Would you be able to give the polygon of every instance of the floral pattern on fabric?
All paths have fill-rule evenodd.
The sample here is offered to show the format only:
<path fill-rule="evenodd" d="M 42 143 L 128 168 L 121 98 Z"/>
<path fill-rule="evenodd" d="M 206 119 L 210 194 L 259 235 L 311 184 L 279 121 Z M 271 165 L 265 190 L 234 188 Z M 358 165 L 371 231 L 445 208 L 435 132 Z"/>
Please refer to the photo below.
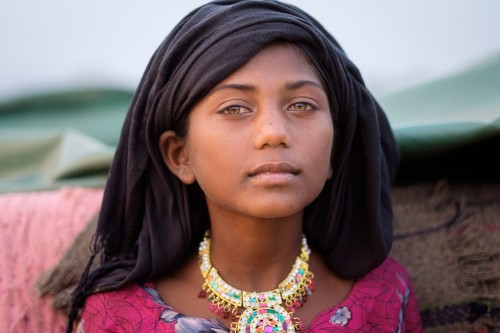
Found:
<path fill-rule="evenodd" d="M 347 324 L 351 318 L 351 313 L 348 307 L 344 305 L 344 307 L 337 309 L 337 310 L 330 320 L 333 324 L 337 324 L 343 326 L 347 325 Z"/>
<path fill-rule="evenodd" d="M 181 333 L 179 332 L 194 333 L 198 332 L 223 333 L 227 333 L 226 329 L 220 322 L 216 320 L 192 317 L 181 314 L 175 311 L 162 300 L 157 290 L 153 287 L 149 285 L 141 286 L 151 297 L 155 302 L 165 307 L 160 316 L 160 320 L 174 325 L 175 332 Z"/>
<path fill-rule="evenodd" d="M 407 273 L 399 264 L 389 258 L 384 263 L 356 282 L 348 297 L 341 303 L 320 313 L 313 319 L 308 328 L 303 329 L 303 333 L 320 332 L 393 332 L 418 333 L 422 332 L 420 317 L 412 286 Z M 219 320 L 191 317 L 177 312 L 163 301 L 153 284 L 149 283 L 141 286 L 136 284 L 120 290 L 95 294 L 87 299 L 82 316 L 84 323 L 84 332 L 126 332 L 141 333 L 152 332 L 175 333 L 195 332 L 228 333 L 227 329 Z"/>

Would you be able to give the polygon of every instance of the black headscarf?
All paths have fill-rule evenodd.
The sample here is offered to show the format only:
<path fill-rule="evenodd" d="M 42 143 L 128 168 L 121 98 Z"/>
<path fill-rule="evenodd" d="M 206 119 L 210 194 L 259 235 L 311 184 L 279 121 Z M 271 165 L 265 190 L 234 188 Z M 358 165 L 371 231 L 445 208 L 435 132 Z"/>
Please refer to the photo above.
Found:
<path fill-rule="evenodd" d="M 342 278 L 359 278 L 378 265 L 387 257 L 392 241 L 392 216 L 390 190 L 399 159 L 397 147 L 385 115 L 365 86 L 359 72 L 332 36 L 314 19 L 296 7 L 271 0 L 214 1 L 193 11 L 178 24 L 154 53 L 137 90 L 125 121 L 105 191 L 94 246 L 95 253 L 103 252 L 103 261 L 98 269 L 82 280 L 76 294 L 74 307 L 79 307 L 88 293 L 118 288 L 127 283 L 155 279 L 164 276 L 176 268 L 197 245 L 209 223 L 204 199 L 197 185 L 184 185 L 165 165 L 160 154 L 159 137 L 165 130 L 174 130 L 181 136 L 186 134 L 187 117 L 192 107 L 217 84 L 247 62 L 266 45 L 278 41 L 297 45 L 320 73 L 330 100 L 336 135 L 332 157 L 333 176 L 326 184 L 320 195 L 305 211 L 304 229 L 312 246 L 322 254 L 331 270 Z"/>

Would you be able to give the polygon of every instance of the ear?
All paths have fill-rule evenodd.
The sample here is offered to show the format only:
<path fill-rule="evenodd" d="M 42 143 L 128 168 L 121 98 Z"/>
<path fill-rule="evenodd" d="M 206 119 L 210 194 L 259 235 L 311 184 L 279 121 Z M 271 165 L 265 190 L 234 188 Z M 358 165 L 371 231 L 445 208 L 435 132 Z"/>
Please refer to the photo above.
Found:
<path fill-rule="evenodd" d="M 173 174 L 174 174 L 185 184 L 190 184 L 194 183 L 196 179 L 191 167 L 189 156 L 186 149 L 186 140 L 177 136 L 174 131 L 169 130 L 165 132 L 160 136 L 159 143 L 160 150 L 165 164 Z"/>

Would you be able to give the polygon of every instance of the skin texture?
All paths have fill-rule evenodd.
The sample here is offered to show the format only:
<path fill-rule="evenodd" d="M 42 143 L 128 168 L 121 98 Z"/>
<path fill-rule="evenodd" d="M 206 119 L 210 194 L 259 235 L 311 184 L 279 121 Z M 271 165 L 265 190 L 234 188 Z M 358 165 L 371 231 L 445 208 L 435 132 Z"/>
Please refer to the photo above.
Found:
<path fill-rule="evenodd" d="M 318 196 L 332 171 L 330 160 L 334 135 L 333 124 L 327 97 L 320 78 L 315 69 L 298 49 L 291 45 L 277 44 L 265 48 L 243 66 L 219 84 L 193 108 L 189 117 L 187 137 L 179 138 L 170 130 L 160 137 L 163 158 L 168 168 L 186 184 L 197 182 L 205 193 L 211 222 L 212 243 L 211 252 L 213 264 L 228 283 L 239 289 L 261 291 L 274 289 L 288 274 L 300 249 L 303 209 Z M 195 299 L 203 281 L 197 265 L 196 254 L 192 259 L 175 274 L 156 283 L 160 294 L 174 309 L 192 316 L 215 317 L 208 309 L 208 300 Z M 346 297 L 353 282 L 338 279 L 326 267 L 318 254 L 313 253 L 310 263 L 315 279 L 317 289 L 306 306 L 296 312 L 307 324 L 318 312 L 336 304 Z"/>

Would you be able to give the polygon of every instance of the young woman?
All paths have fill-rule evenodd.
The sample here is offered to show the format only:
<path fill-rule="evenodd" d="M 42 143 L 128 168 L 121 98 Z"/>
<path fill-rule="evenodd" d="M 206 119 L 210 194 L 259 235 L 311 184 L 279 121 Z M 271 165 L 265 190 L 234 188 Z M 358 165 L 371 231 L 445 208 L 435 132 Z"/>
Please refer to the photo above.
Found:
<path fill-rule="evenodd" d="M 392 242 L 390 187 L 398 162 L 398 151 L 385 115 L 364 85 L 359 73 L 330 34 L 315 20 L 295 7 L 271 0 L 215 1 L 199 8 L 181 21 L 153 55 L 129 110 L 107 184 L 94 245 L 94 255 L 102 255 L 102 264 L 90 274 L 85 273 L 75 294 L 69 331 L 79 308 L 84 307 L 79 329 L 85 332 L 357 332 L 420 332 L 420 321 L 412 287 L 405 270 L 387 256 Z"/>

